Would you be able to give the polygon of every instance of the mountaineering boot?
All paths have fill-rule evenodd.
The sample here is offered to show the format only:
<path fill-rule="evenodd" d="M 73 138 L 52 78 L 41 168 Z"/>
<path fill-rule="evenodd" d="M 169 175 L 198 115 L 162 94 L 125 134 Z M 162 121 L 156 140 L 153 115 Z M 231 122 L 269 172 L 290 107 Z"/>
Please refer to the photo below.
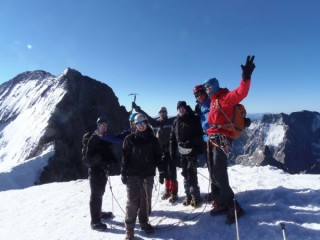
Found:
<path fill-rule="evenodd" d="M 183 201 L 183 205 L 186 206 L 190 205 L 192 199 L 191 198 L 191 197 L 186 196 L 184 200 Z"/>
<path fill-rule="evenodd" d="M 103 223 L 99 222 L 101 223 L 93 223 L 91 224 L 91 228 L 92 230 L 103 231 L 107 229 L 107 225 Z"/>
<path fill-rule="evenodd" d="M 100 219 L 109 219 L 115 216 L 113 214 L 112 212 L 101 212 L 100 215 Z"/>
<path fill-rule="evenodd" d="M 230 208 L 227 213 L 227 217 L 226 222 L 227 224 L 231 224 L 235 222 L 235 210 L 234 208 Z M 243 210 L 240 206 L 236 208 L 237 216 L 237 218 L 239 218 L 245 214 L 244 210 Z"/>
<path fill-rule="evenodd" d="M 168 199 L 170 197 L 170 193 L 166 192 L 162 195 L 161 199 L 164 200 Z"/>
<path fill-rule="evenodd" d="M 169 202 L 172 203 L 173 203 L 178 200 L 178 198 L 177 194 L 171 194 L 170 199 L 169 197 Z"/>
<path fill-rule="evenodd" d="M 207 202 L 211 202 L 213 200 L 212 195 L 211 193 L 207 194 L 203 197 L 203 200 Z"/>
<path fill-rule="evenodd" d="M 154 233 L 154 230 L 152 226 L 150 225 L 152 224 L 146 223 L 140 223 L 140 228 L 146 232 L 147 234 L 151 234 Z"/>
<path fill-rule="evenodd" d="M 192 199 L 190 203 L 191 206 L 195 208 L 196 208 L 200 205 L 201 201 L 201 199 Z"/>
<path fill-rule="evenodd" d="M 126 233 L 125 238 L 124 240 L 133 240 L 134 236 L 134 229 L 126 229 Z"/>
<path fill-rule="evenodd" d="M 228 208 L 224 205 L 223 204 L 219 204 L 215 201 L 213 201 L 212 204 L 212 209 L 210 211 L 211 216 L 214 216 L 219 215 L 225 213 L 229 212 L 228 211 Z"/>

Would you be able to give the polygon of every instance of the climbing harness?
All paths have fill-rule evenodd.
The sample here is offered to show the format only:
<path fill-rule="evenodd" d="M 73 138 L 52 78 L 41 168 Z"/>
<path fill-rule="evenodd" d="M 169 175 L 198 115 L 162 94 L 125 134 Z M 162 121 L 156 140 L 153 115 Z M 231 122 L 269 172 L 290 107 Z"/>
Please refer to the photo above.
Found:
<path fill-rule="evenodd" d="M 230 143 L 230 142 L 226 136 L 222 134 L 214 133 L 216 134 L 209 135 L 208 142 L 208 146 L 207 144 L 208 150 L 208 154 L 209 152 L 209 151 L 216 147 L 221 149 L 226 155 L 228 157 L 229 157 L 231 144 Z"/>

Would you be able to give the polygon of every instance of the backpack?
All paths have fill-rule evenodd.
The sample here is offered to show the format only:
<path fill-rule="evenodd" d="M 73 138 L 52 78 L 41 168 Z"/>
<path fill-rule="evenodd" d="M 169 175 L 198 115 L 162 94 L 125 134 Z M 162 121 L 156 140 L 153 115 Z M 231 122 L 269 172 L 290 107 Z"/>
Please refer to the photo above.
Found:
<path fill-rule="evenodd" d="M 88 148 L 87 150 L 89 140 L 93 134 L 95 132 L 88 132 L 84 134 L 82 138 L 82 161 L 85 165 L 89 166 L 91 162 L 88 156 L 87 157 L 87 152 Z"/>
<path fill-rule="evenodd" d="M 239 138 L 242 132 L 245 128 L 250 126 L 251 122 L 250 118 L 246 118 L 246 110 L 243 104 L 236 104 L 233 108 L 232 120 L 226 114 L 221 108 L 218 99 L 217 100 L 216 98 L 214 107 L 220 109 L 218 110 L 222 113 L 229 123 L 224 124 L 217 126 L 217 127 L 227 131 L 231 132 L 230 137 L 231 138 Z"/>

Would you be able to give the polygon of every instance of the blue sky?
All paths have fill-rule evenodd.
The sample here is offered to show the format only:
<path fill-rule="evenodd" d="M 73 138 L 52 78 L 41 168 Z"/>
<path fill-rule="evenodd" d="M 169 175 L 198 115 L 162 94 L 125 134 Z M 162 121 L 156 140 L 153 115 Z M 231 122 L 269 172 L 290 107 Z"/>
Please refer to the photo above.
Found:
<path fill-rule="evenodd" d="M 246 0 L 229 1 L 207 0 L 66 0 L 2 0 L 0 4 L 0 84 L 23 72 L 42 69 L 56 75 L 60 74 L 67 66 L 79 71 L 83 74 L 105 83 L 112 87 L 121 104 L 130 110 L 132 98 L 129 93 L 138 93 L 137 104 L 150 114 L 155 116 L 160 106 L 167 106 L 170 115 L 176 115 L 176 104 L 178 100 L 185 100 L 193 108 L 195 104 L 192 90 L 195 85 L 213 77 L 219 79 L 221 87 L 237 88 L 241 75 L 240 65 L 244 63 L 247 55 L 256 55 L 256 66 L 249 95 L 243 102 L 250 113 L 270 112 L 274 113 L 299 111 L 303 110 L 320 111 L 320 60 L 320 18 L 319 14 L 320 2 L 316 0 L 272 0 L 268 1 Z"/>

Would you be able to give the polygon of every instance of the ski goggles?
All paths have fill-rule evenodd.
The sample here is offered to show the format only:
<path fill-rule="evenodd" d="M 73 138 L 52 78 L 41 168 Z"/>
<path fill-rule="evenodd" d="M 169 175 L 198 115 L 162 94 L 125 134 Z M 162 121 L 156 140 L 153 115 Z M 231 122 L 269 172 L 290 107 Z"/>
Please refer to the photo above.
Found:
<path fill-rule="evenodd" d="M 146 121 L 143 121 L 135 123 L 136 126 L 140 126 L 145 125 L 148 123 Z"/>

